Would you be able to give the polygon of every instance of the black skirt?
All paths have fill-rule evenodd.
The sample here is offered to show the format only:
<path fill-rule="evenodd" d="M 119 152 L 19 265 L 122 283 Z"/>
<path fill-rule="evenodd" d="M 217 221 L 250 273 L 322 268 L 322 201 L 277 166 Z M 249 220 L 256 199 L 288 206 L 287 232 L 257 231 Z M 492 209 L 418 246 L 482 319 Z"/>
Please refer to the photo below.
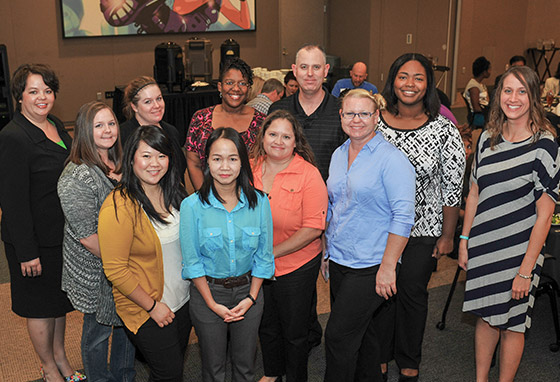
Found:
<path fill-rule="evenodd" d="M 11 288 L 12 310 L 19 316 L 27 318 L 54 318 L 63 316 L 74 309 L 71 304 L 65 292 L 61 290 L 62 258 L 62 246 L 52 247 L 39 247 L 42 270 L 42 274 L 37 277 L 23 277 L 21 271 L 21 266 L 15 254 L 15 247 L 9 243 L 4 243 L 6 255 L 8 261 L 11 281 Z"/>

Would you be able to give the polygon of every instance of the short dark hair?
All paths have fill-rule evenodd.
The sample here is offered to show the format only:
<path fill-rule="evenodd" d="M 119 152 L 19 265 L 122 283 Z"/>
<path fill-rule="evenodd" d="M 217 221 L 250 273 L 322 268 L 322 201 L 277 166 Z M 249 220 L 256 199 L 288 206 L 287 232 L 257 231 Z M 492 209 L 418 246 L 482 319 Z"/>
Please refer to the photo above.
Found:
<path fill-rule="evenodd" d="M 219 77 L 219 81 L 222 82 L 224 77 L 225 73 L 232 69 L 239 70 L 241 73 L 243 78 L 247 81 L 250 86 L 253 84 L 253 75 L 251 67 L 244 61 L 238 57 L 232 57 L 226 61 L 220 73 Z"/>
<path fill-rule="evenodd" d="M 293 72 L 293 71 L 290 70 L 285 76 L 284 79 L 284 84 L 286 84 L 287 85 L 290 80 L 295 80 L 297 83 L 297 80 Z"/>
<path fill-rule="evenodd" d="M 479 76 L 490 68 L 490 61 L 489 61 L 483 56 L 482 56 L 475 59 L 472 65 L 472 73 L 474 77 L 478 77 Z"/>
<path fill-rule="evenodd" d="M 156 210 L 145 193 L 140 181 L 134 172 L 133 167 L 134 157 L 141 140 L 154 149 L 165 155 L 169 158 L 168 170 L 159 182 L 163 195 L 165 207 L 167 212 L 171 213 L 171 206 L 179 211 L 181 202 L 187 195 L 186 191 L 182 182 L 179 167 L 179 162 L 175 155 L 172 142 L 166 132 L 158 126 L 150 125 L 146 125 L 136 128 L 125 144 L 124 150 L 121 183 L 116 187 L 115 193 L 119 192 L 123 198 L 127 198 L 137 205 L 137 216 L 144 210 L 150 219 L 166 224 L 167 223 Z M 117 205 L 115 202 L 115 212 Z"/>
<path fill-rule="evenodd" d="M 97 101 L 92 101 L 81 106 L 77 114 L 72 147 L 67 162 L 72 162 L 78 165 L 84 163 L 91 167 L 96 166 L 100 168 L 107 176 L 111 171 L 101 158 L 96 148 L 93 135 L 94 123 L 95 116 L 102 110 L 106 109 L 110 111 L 118 128 L 118 121 L 112 109 L 104 103 Z M 120 131 L 114 144 L 108 151 L 108 156 L 115 166 L 114 173 L 121 173 L 122 153 Z"/>
<path fill-rule="evenodd" d="M 131 105 L 133 104 L 137 106 L 140 97 L 138 95 L 141 90 L 150 85 L 154 85 L 159 86 L 154 78 L 149 76 L 140 76 L 130 81 L 127 85 L 124 92 L 124 101 L 123 112 L 126 118 L 130 119 L 134 118 L 134 112 Z"/>
<path fill-rule="evenodd" d="M 261 93 L 269 93 L 275 90 L 279 93 L 281 93 L 285 88 L 283 84 L 279 80 L 275 78 L 272 78 L 265 81 L 262 88 Z"/>
<path fill-rule="evenodd" d="M 207 141 L 205 149 L 205 154 L 206 158 L 210 159 L 210 151 L 213 144 L 219 139 L 227 139 L 233 142 L 237 149 L 241 165 L 240 173 L 237 179 L 237 195 L 239 199 L 241 189 L 247 198 L 250 208 L 254 209 L 258 203 L 257 190 L 255 190 L 253 176 L 249 160 L 247 149 L 243 140 L 238 132 L 234 129 L 230 127 L 221 127 L 214 130 L 210 135 Z M 210 172 L 208 164 L 203 171 L 204 177 L 202 186 L 198 192 L 200 200 L 204 203 L 210 204 L 209 198 L 210 190 L 219 201 L 224 203 L 224 201 L 215 187 L 214 180 Z"/>
<path fill-rule="evenodd" d="M 42 64 L 23 64 L 17 68 L 13 74 L 11 81 L 11 93 L 16 102 L 16 109 L 21 112 L 21 102 L 23 93 L 25 89 L 27 80 L 30 74 L 36 74 L 41 75 L 45 84 L 53 91 L 55 98 L 59 90 L 59 80 L 55 73 L 48 65 Z"/>
<path fill-rule="evenodd" d="M 393 63 L 390 68 L 387 80 L 382 94 L 387 103 L 386 108 L 391 114 L 396 115 L 399 113 L 398 106 L 398 99 L 394 90 L 394 82 L 401 67 L 409 61 L 417 61 L 422 65 L 426 73 L 427 84 L 426 89 L 426 94 L 424 95 L 423 102 L 424 111 L 430 119 L 437 117 L 441 105 L 436 88 L 434 75 L 431 62 L 424 55 L 417 53 L 406 53 L 397 58 Z"/>
<path fill-rule="evenodd" d="M 511 57 L 509 61 L 510 66 L 511 66 L 516 62 L 523 62 L 523 65 L 526 65 L 526 60 L 524 56 L 516 55 L 512 57 Z"/>

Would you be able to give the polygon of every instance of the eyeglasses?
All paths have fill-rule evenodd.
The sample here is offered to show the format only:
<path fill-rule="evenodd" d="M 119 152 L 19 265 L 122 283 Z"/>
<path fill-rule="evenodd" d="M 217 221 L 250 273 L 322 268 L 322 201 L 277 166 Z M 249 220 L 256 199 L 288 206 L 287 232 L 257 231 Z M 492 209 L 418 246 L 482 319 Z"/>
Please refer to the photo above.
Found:
<path fill-rule="evenodd" d="M 244 81 L 240 81 L 236 82 L 232 80 L 227 80 L 223 82 L 223 86 L 224 85 L 228 87 L 233 87 L 237 84 L 238 87 L 241 88 L 245 88 L 249 87 L 249 86 L 248 82 Z"/>
<path fill-rule="evenodd" d="M 351 112 L 345 112 L 341 113 L 342 117 L 347 120 L 352 120 L 357 116 L 358 116 L 360 120 L 368 120 L 376 113 L 370 112 L 361 112 L 357 113 Z"/>

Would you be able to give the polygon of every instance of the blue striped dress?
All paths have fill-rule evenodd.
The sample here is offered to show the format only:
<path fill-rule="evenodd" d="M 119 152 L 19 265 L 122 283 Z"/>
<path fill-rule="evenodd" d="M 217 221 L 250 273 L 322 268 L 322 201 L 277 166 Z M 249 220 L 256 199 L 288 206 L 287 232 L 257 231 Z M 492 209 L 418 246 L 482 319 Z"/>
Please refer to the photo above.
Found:
<path fill-rule="evenodd" d="M 468 268 L 463 311 L 473 313 L 481 317 L 492 326 L 524 333 L 531 325 L 531 312 L 540 275 L 540 271 L 544 258 L 542 252 L 538 258 L 533 273 L 534 275 L 529 296 L 519 300 L 512 299 L 512 282 L 518 271 L 527 249 L 531 232 L 536 220 L 536 202 L 544 192 L 554 200 L 558 198 L 560 158 L 557 145 L 550 133 L 543 133 L 536 142 L 531 138 L 521 142 L 513 143 L 503 141 L 491 149 L 488 132 L 483 132 L 480 138 L 472 170 L 471 181 L 477 184 L 479 189 L 479 200 L 468 243 Z"/>

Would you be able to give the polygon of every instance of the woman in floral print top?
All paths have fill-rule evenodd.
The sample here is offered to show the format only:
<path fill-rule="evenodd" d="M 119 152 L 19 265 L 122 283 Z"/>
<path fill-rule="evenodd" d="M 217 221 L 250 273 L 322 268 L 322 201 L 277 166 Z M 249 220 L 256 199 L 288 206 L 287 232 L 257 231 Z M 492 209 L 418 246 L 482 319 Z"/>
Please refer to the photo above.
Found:
<path fill-rule="evenodd" d="M 215 128 L 222 127 L 231 127 L 240 133 L 248 149 L 252 147 L 262 122 L 267 116 L 245 105 L 249 89 L 252 84 L 252 72 L 250 67 L 242 60 L 238 58 L 233 58 L 226 63 L 220 74 L 218 86 L 223 103 L 197 111 L 193 116 L 189 127 L 185 146 L 187 151 L 187 167 L 192 184 L 197 191 L 200 187 L 203 179 L 203 171 L 206 166 L 206 159 L 204 153 L 207 139 Z"/>

